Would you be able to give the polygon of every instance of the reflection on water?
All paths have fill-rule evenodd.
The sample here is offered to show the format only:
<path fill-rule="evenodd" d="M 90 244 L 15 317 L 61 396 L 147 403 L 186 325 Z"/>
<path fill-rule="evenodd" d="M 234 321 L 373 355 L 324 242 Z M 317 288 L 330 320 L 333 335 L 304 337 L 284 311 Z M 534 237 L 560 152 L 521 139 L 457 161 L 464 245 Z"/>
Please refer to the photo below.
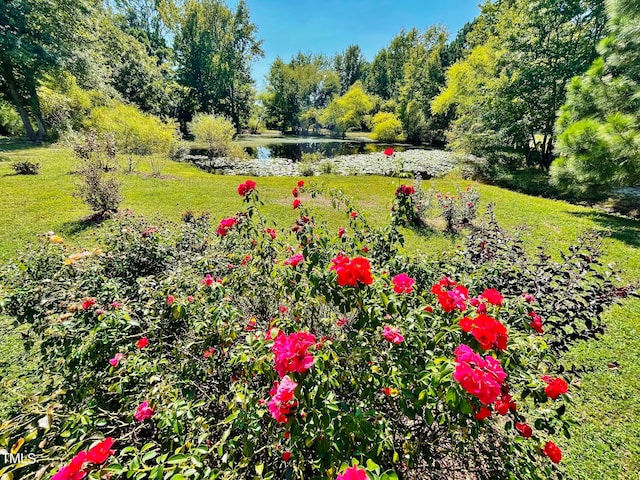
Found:
<path fill-rule="evenodd" d="M 401 152 L 412 147 L 376 143 L 358 142 L 316 142 L 311 141 L 303 143 L 274 143 L 257 147 L 245 147 L 245 150 L 251 158 L 263 159 L 276 158 L 285 158 L 297 161 L 301 160 L 304 153 L 320 153 L 323 157 L 330 158 L 342 155 L 364 154 L 368 153 L 381 152 L 390 147 L 397 151 Z M 206 155 L 207 151 L 203 149 L 191 149 L 190 155 Z"/>

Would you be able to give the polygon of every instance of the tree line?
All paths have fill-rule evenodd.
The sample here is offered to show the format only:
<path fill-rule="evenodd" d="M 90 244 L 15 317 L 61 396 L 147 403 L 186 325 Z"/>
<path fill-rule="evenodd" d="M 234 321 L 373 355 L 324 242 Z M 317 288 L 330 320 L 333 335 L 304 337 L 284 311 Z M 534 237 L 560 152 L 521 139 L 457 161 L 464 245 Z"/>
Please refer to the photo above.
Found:
<path fill-rule="evenodd" d="M 109 105 L 114 101 L 130 104 L 149 114 L 177 120 L 184 129 L 196 112 L 215 112 L 231 119 L 238 130 L 246 123 L 253 104 L 255 93 L 250 73 L 252 61 L 263 55 L 255 24 L 251 23 L 246 2 L 241 0 L 233 11 L 222 0 L 118 0 L 101 2 L 96 0 L 1 0 L 0 5 L 0 93 L 5 102 L 0 105 L 0 126 L 6 133 L 21 128 L 31 141 L 46 139 L 50 129 L 78 128 L 91 109 Z M 21 124 L 10 123 L 13 110 Z"/>
<path fill-rule="evenodd" d="M 528 166 L 550 171 L 557 184 L 588 186 L 604 185 L 635 185 L 640 182 L 639 59 L 640 0 L 486 0 L 479 15 L 451 38 L 442 26 L 401 31 L 369 61 L 356 44 L 333 56 L 299 53 L 289 59 L 277 58 L 270 67 L 263 92 L 257 93 L 251 75 L 251 64 L 263 54 L 257 30 L 244 0 L 232 10 L 221 0 L 116 0 L 104 3 L 97 0 L 0 0 L 0 133 L 21 129 L 32 140 L 44 139 L 52 131 L 80 128 L 89 111 L 116 101 L 131 104 L 146 113 L 177 121 L 184 131 L 196 113 L 213 113 L 229 117 L 237 131 L 271 128 L 287 132 L 329 132 L 342 137 L 350 130 L 367 130 L 378 140 L 447 145 L 452 149 L 486 157 L 491 163 L 509 168 Z"/>

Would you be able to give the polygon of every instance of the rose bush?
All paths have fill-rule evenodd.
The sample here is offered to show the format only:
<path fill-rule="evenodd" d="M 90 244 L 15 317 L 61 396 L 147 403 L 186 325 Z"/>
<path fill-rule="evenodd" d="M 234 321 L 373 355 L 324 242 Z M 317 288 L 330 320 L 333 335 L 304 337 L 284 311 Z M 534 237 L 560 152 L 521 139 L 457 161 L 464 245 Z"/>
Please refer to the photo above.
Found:
<path fill-rule="evenodd" d="M 336 236 L 301 200 L 296 207 L 297 221 L 285 231 L 266 221 L 260 213 L 259 185 L 245 181 L 238 190 L 246 208 L 212 228 L 206 216 L 187 215 L 181 229 L 147 224 L 143 219 L 125 216 L 108 224 L 103 249 L 79 256 L 62 243 L 44 239 L 2 272 L 2 310 L 20 325 L 28 324 L 24 343 L 40 361 L 40 395 L 24 405 L 0 430 L 0 447 L 37 456 L 37 463 L 3 467 L 0 474 L 16 470 L 22 479 L 90 471 L 97 478 L 294 478 L 450 478 L 460 471 L 468 478 L 551 478 L 563 453 L 553 442 L 570 428 L 563 416 L 576 376 L 559 368 L 555 354 L 570 340 L 569 327 L 586 335 L 585 316 L 595 325 L 603 306 L 617 298 L 612 282 L 600 279 L 608 272 L 583 259 L 578 246 L 565 257 L 582 259 L 564 266 L 529 256 L 492 224 L 473 233 L 465 246 L 435 261 L 398 255 L 402 235 L 394 218 L 387 227 L 374 228 L 339 191 L 328 194 L 346 221 Z M 84 449 L 104 440 L 101 462 L 86 463 Z M 323 193 L 300 182 L 292 195 Z M 541 315 L 545 333 L 531 326 L 533 309 Z M 566 282 L 567 272 L 582 273 Z"/>

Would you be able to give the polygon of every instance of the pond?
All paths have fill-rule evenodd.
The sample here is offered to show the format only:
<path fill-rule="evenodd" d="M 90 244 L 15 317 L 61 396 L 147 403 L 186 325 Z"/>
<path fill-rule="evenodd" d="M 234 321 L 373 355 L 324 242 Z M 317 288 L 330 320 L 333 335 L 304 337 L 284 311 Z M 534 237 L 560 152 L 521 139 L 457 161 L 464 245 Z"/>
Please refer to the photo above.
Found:
<path fill-rule="evenodd" d="M 296 161 L 300 161 L 304 153 L 319 153 L 325 158 L 331 158 L 343 155 L 365 154 L 370 153 L 381 152 L 391 147 L 398 152 L 402 152 L 417 147 L 413 147 L 409 145 L 395 145 L 369 142 L 347 141 L 319 141 L 315 138 L 308 138 L 293 142 L 291 140 L 278 142 L 276 138 L 274 142 L 261 145 L 250 145 L 244 146 L 245 150 L 250 158 L 259 159 L 284 158 Z M 191 149 L 189 155 L 207 156 L 207 149 Z"/>

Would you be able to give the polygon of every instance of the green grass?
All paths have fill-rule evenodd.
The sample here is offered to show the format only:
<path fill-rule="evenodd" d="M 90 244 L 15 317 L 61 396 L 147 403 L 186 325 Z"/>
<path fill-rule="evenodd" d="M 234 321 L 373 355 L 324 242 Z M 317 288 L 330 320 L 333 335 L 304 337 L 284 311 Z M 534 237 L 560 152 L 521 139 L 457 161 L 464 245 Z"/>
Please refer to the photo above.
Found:
<path fill-rule="evenodd" d="M 574 403 L 568 412 L 579 422 L 572 439 L 562 445 L 566 450 L 564 464 L 570 479 L 586 479 L 639 478 L 640 464 L 640 347 L 640 300 L 628 300 L 607 312 L 608 332 L 600 338 L 572 348 L 565 361 L 585 368 L 581 391 L 573 391 Z M 82 221 L 90 212 L 80 201 L 71 195 L 76 179 L 72 173 L 76 165 L 69 150 L 55 147 L 29 147 L 3 140 L 0 144 L 0 249 L 0 261 L 6 261 L 38 234 L 51 230 L 64 237 L 70 245 L 80 247 L 94 242 L 95 226 Z M 622 270 L 621 277 L 626 282 L 640 280 L 640 222 L 565 202 L 529 196 L 494 186 L 477 184 L 483 204 L 493 201 L 498 222 L 506 228 L 528 225 L 524 237 L 531 250 L 537 245 L 546 245 L 553 253 L 570 244 L 585 229 L 596 229 L 609 232 L 605 261 L 616 263 Z M 234 191 L 243 178 L 209 175 L 188 164 L 168 162 L 161 178 L 151 178 L 143 161 L 141 174 L 122 176 L 124 199 L 122 208 L 154 218 L 178 221 L 185 210 L 211 211 L 214 221 L 242 209 L 242 201 Z M 313 180 L 344 191 L 373 223 L 387 223 L 393 193 L 400 181 L 393 178 L 321 176 Z M 291 208 L 291 190 L 297 178 L 257 178 L 265 215 L 282 227 L 292 224 L 297 215 Z M 0 376 L 17 376 L 23 354 L 20 349 L 19 336 L 0 319 Z M 449 237 L 438 234 L 423 236 L 407 230 L 407 251 L 434 255 L 461 242 L 461 237 Z M 423 182 L 424 188 L 454 193 L 457 187 L 465 187 L 468 182 L 453 174 L 445 178 Z M 327 201 L 303 198 L 304 202 L 314 205 L 321 217 L 327 218 L 332 228 L 346 223 L 346 218 L 335 215 Z M 41 164 L 40 174 L 35 176 L 15 176 L 9 163 L 18 159 L 35 161 Z M 607 367 L 614 361 L 619 363 L 618 369 Z"/>
<path fill-rule="evenodd" d="M 564 443 L 566 454 L 565 466 L 569 478 L 582 480 L 603 479 L 631 480 L 640 478 L 640 356 L 638 352 L 640 333 L 640 299 L 633 299 L 611 309 L 607 313 L 605 319 L 609 331 L 598 339 L 577 345 L 565 356 L 565 363 L 581 367 L 586 373 L 581 377 L 581 390 L 573 395 L 575 403 L 568 411 L 578 423 L 572 430 L 572 440 Z"/>

